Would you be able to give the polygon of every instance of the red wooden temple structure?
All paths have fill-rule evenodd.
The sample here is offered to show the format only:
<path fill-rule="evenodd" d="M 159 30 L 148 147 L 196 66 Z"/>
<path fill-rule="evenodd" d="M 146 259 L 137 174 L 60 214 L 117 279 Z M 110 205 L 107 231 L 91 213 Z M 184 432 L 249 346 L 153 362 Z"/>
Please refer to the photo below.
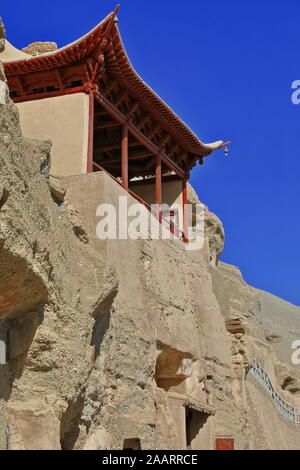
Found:
<path fill-rule="evenodd" d="M 83 171 L 89 172 L 105 170 L 122 184 L 125 189 L 132 192 L 137 184 L 154 184 L 155 203 L 160 205 L 163 201 L 163 182 L 174 180 L 179 181 L 182 186 L 182 195 L 183 211 L 187 202 L 187 189 L 186 185 L 191 169 L 214 151 L 227 145 L 221 141 L 210 144 L 203 144 L 195 135 L 167 105 L 145 84 L 132 67 L 125 50 L 117 24 L 118 7 L 99 24 L 82 38 L 63 48 L 38 56 L 32 56 L 3 60 L 11 96 L 15 103 L 24 105 L 28 102 L 33 103 L 37 101 L 78 94 L 83 94 L 87 97 L 88 109 L 87 141 L 85 167 Z M 184 234 L 187 230 L 186 212 L 183 217 Z"/>

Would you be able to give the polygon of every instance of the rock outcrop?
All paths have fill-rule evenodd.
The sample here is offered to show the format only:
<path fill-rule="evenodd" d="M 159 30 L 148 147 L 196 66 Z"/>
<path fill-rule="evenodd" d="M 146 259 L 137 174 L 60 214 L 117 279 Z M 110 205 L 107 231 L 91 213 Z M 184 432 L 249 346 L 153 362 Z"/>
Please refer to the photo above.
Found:
<path fill-rule="evenodd" d="M 54 42 L 34 42 L 23 48 L 22 51 L 30 55 L 35 56 L 41 55 L 49 52 L 54 51 L 57 49 L 57 44 Z"/>
<path fill-rule="evenodd" d="M 293 352 L 292 345 L 294 341 L 300 340 L 300 308 L 269 293 L 262 291 L 257 291 L 260 299 L 262 319 L 262 324 L 267 341 L 271 343 L 280 361 L 291 364 L 292 367 L 291 356 Z M 295 372 L 300 372 L 299 366 L 294 365 Z"/>
<path fill-rule="evenodd" d="M 231 372 L 232 390 L 235 402 L 239 411 L 239 421 L 241 425 L 241 432 L 240 436 L 242 448 L 259 449 L 298 449 L 300 430 L 295 424 L 291 424 L 281 416 L 262 386 L 253 381 L 248 372 L 255 362 L 262 365 L 272 383 L 274 389 L 285 402 L 294 407 L 299 408 L 300 401 L 297 396 L 299 384 L 300 371 L 291 367 L 291 344 L 285 343 L 284 354 L 282 348 L 278 347 L 280 335 L 287 336 L 287 329 L 283 326 L 285 322 L 289 323 L 289 317 L 295 321 L 295 316 L 287 314 L 287 308 L 281 319 L 281 330 L 276 323 L 278 310 L 274 309 L 275 298 L 269 294 L 261 292 L 247 284 L 238 268 L 224 263 L 219 263 L 217 268 L 211 267 L 211 272 L 214 292 L 218 300 L 229 335 L 228 339 L 231 343 L 231 351 L 232 359 Z M 272 308 L 265 299 L 273 298 Z M 278 299 L 278 303 L 288 304 Z M 269 305 L 268 315 L 266 313 L 267 305 Z M 294 314 L 297 308 L 293 309 L 290 307 Z M 266 331 L 266 323 L 270 328 Z"/>
<path fill-rule="evenodd" d="M 224 228 L 222 223 L 220 219 L 205 206 L 204 207 L 204 225 L 205 234 L 208 239 L 209 247 L 209 255 L 210 261 L 212 265 L 217 266 L 221 255 L 224 248 L 225 236 Z M 188 203 L 194 205 L 202 204 L 199 199 L 195 191 L 189 183 L 187 187 L 188 191 Z"/>
<path fill-rule="evenodd" d="M 5 47 L 5 31 L 3 23 L 1 17 L 0 19 L 0 53 L 3 52 L 3 51 Z"/>

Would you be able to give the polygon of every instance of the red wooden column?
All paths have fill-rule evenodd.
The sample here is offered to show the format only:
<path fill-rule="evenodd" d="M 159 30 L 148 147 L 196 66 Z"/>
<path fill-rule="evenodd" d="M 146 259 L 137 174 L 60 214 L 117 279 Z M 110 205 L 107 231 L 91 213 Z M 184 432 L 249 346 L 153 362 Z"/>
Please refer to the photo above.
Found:
<path fill-rule="evenodd" d="M 159 206 L 158 209 L 159 211 L 157 215 L 158 220 L 161 221 L 161 216 L 160 207 L 162 203 L 162 162 L 161 157 L 162 156 L 158 155 L 156 161 L 156 205 Z"/>
<path fill-rule="evenodd" d="M 128 167 L 128 123 L 124 123 L 122 129 L 122 183 L 125 189 L 128 190 L 129 186 Z"/>
<path fill-rule="evenodd" d="M 188 210 L 187 203 L 188 205 L 187 194 L 187 178 L 182 179 L 182 194 L 183 214 L 183 241 L 188 244 Z"/>
<path fill-rule="evenodd" d="M 93 172 L 93 150 L 94 128 L 94 93 L 92 89 L 90 88 L 88 92 L 89 98 L 89 112 L 88 133 L 88 140 L 87 169 L 87 173 L 89 173 Z"/>

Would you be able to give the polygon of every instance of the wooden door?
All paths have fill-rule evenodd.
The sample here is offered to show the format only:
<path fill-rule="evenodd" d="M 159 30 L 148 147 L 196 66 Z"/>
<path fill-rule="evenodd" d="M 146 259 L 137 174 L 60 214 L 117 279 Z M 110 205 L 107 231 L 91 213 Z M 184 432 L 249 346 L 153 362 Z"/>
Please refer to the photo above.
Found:
<path fill-rule="evenodd" d="M 234 450 L 234 439 L 224 438 L 220 438 L 216 439 L 216 450 Z"/>

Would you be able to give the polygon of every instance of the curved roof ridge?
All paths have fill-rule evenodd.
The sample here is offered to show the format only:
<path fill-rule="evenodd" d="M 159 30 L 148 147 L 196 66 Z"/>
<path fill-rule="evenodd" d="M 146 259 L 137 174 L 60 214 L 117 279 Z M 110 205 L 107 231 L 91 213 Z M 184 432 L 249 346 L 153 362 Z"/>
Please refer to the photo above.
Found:
<path fill-rule="evenodd" d="M 201 147 L 201 153 L 198 153 L 202 156 L 207 156 L 214 151 L 223 147 L 229 144 L 229 142 L 224 143 L 224 141 L 220 140 L 210 143 L 205 143 L 201 141 L 191 129 L 177 114 L 148 84 L 143 80 L 133 66 L 125 48 L 124 45 L 121 34 L 117 25 L 114 26 L 120 44 L 122 47 L 122 52 L 125 57 L 130 68 L 132 72 L 135 76 L 138 81 L 155 97 L 168 112 L 171 115 L 177 120 L 180 124 L 193 138 L 193 140 L 197 141 L 199 146 L 198 151 L 200 151 L 200 145 Z M 121 52 L 119 49 L 119 54 Z M 120 63 L 117 64 L 120 66 Z M 115 35 L 113 39 L 115 39 Z M 116 56 L 116 54 L 113 55 Z"/>
<path fill-rule="evenodd" d="M 53 51 L 52 51 L 34 56 L 27 55 L 30 57 L 18 58 L 19 59 L 2 60 L 3 64 L 19 62 L 28 61 L 30 61 L 34 59 L 37 59 L 46 57 L 59 55 L 60 53 L 65 52 L 73 47 L 78 45 L 89 37 L 93 34 L 105 24 L 114 14 L 114 12 L 112 12 L 108 15 L 92 29 L 87 33 L 79 38 L 64 46 Z"/>
<path fill-rule="evenodd" d="M 83 62 L 105 39 L 104 51 L 106 67 L 110 75 L 126 88 L 136 99 L 141 101 L 144 106 L 162 125 L 179 143 L 185 150 L 199 157 L 209 156 L 213 151 L 228 145 L 221 140 L 211 143 L 203 143 L 188 126 L 140 76 L 133 67 L 123 43 L 120 32 L 115 20 L 118 9 L 118 5 L 115 10 L 108 15 L 95 27 L 82 37 L 63 47 L 40 55 L 3 61 L 8 76 L 56 68 L 78 62 Z"/>

